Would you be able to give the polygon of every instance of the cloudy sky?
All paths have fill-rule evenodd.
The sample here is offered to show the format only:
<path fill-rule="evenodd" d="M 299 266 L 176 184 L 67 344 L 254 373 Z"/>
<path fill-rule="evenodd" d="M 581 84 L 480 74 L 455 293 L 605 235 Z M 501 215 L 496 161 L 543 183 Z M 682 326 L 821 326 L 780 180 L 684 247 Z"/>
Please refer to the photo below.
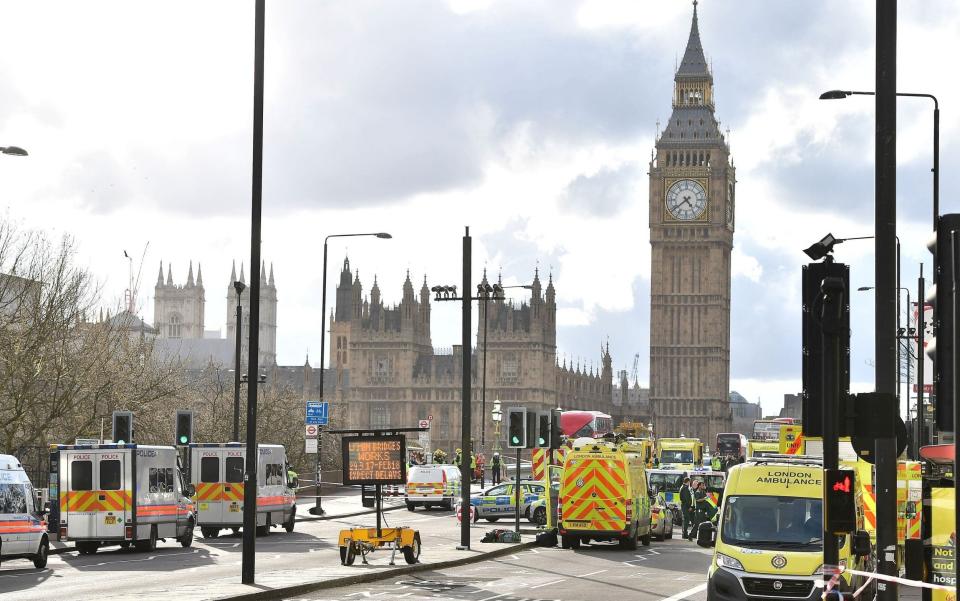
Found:
<path fill-rule="evenodd" d="M 554 275 L 560 307 L 559 354 L 596 363 L 600 343 L 609 337 L 615 368 L 629 367 L 638 353 L 640 383 L 648 382 L 649 258 L 646 173 L 657 126 L 669 117 L 673 70 L 688 37 L 692 7 L 687 0 L 548 0 L 316 1 L 270 0 L 267 9 L 263 256 L 273 262 L 279 291 L 279 362 L 290 364 L 319 356 L 322 241 L 327 233 L 387 230 L 394 240 L 361 239 L 331 245 L 332 273 L 347 252 L 367 289 L 376 273 L 387 302 L 397 301 L 407 268 L 417 284 L 426 275 L 431 285 L 458 281 L 460 237 L 466 224 L 475 236 L 475 269 L 501 270 L 507 283 L 528 282 L 535 266 Z M 182 284 L 190 261 L 203 264 L 208 329 L 224 328 L 231 260 L 249 262 L 253 1 L 33 2 L 0 4 L 0 144 L 27 147 L 30 158 L 0 157 L 0 201 L 7 220 L 77 239 L 81 261 L 97 274 L 114 303 L 122 298 L 128 274 L 124 250 L 139 259 L 146 247 L 139 301 L 151 322 L 153 287 L 161 260 Z M 738 210 L 733 267 L 732 388 L 776 413 L 785 393 L 800 389 L 800 250 L 830 231 L 841 238 L 873 233 L 873 102 L 869 97 L 819 102 L 819 92 L 834 88 L 873 90 L 874 27 L 871 1 L 702 0 L 699 9 L 702 41 L 715 73 L 717 116 L 728 129 L 738 173 Z M 958 211 L 956 134 L 960 125 L 960 91 L 952 66 L 960 52 L 960 6 L 950 0 L 904 0 L 899 3 L 899 90 L 935 93 L 941 101 L 942 211 Z M 905 99 L 898 112 L 898 202 L 904 285 L 914 290 L 930 227 L 931 103 Z M 863 390 L 873 382 L 872 292 L 853 296 L 853 381 Z M 838 258 L 851 264 L 853 286 L 872 285 L 873 244 L 869 241 L 838 246 Z M 456 309 L 440 305 L 434 309 L 434 345 L 446 347 L 459 341 Z"/>

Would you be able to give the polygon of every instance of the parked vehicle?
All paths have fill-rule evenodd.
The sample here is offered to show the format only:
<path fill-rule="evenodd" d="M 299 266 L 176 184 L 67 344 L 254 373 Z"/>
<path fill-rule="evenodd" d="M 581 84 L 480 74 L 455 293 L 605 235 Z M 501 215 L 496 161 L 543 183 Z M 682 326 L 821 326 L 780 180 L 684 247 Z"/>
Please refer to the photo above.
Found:
<path fill-rule="evenodd" d="M 668 539 L 672 539 L 673 534 L 674 522 L 673 509 L 668 506 L 662 493 L 657 493 L 651 496 L 651 535 L 657 540 L 662 541 Z"/>
<path fill-rule="evenodd" d="M 102 546 L 116 544 L 126 547 L 132 544 L 139 550 L 153 551 L 159 540 L 175 539 L 184 547 L 191 546 L 196 518 L 191 500 L 192 486 L 185 484 L 179 466 L 177 450 L 171 446 L 105 443 L 97 445 L 55 445 L 51 447 L 51 486 L 59 483 L 59 495 L 51 494 L 50 526 L 58 532 L 54 540 L 73 541 L 80 554 L 93 554 Z"/>
<path fill-rule="evenodd" d="M 559 533 L 562 547 L 575 549 L 588 540 L 616 540 L 624 549 L 636 549 L 638 539 L 645 546 L 650 544 L 650 501 L 644 466 L 642 446 L 631 443 L 581 438 L 574 442 L 571 451 L 566 453 L 561 481 Z"/>
<path fill-rule="evenodd" d="M 502 518 L 514 518 L 516 511 L 516 494 L 514 481 L 493 486 L 471 497 L 471 505 L 474 510 L 473 520 L 477 521 L 482 518 L 490 522 L 495 522 Z M 543 483 L 538 481 L 521 481 L 520 500 L 520 515 L 529 521 L 531 504 L 545 495 L 545 487 Z"/>
<path fill-rule="evenodd" d="M 675 525 L 682 525 L 682 515 L 680 504 L 679 492 L 683 483 L 683 479 L 688 473 L 678 470 L 650 469 L 647 473 L 648 484 L 651 490 L 656 489 L 664 499 L 665 504 L 671 511 L 672 517 Z"/>
<path fill-rule="evenodd" d="M 46 531 L 47 525 L 42 518 L 43 507 L 36 507 L 36 499 L 33 487 L 28 476 L 17 458 L 11 455 L 0 455 L 0 525 L 0 561 L 21 558 L 31 559 L 36 568 L 44 568 L 47 563 L 49 548 L 49 540 Z"/>
<path fill-rule="evenodd" d="M 703 467 L 704 445 L 698 438 L 661 438 L 656 440 L 656 466 L 662 469 L 685 470 L 691 471 Z"/>
<path fill-rule="evenodd" d="M 195 498 L 197 505 L 197 523 L 204 538 L 215 538 L 221 529 L 230 528 L 237 531 L 242 527 L 243 515 L 245 444 L 232 442 L 228 443 L 195 443 L 190 445 L 191 480 L 196 490 Z M 283 445 L 260 444 L 257 468 L 257 535 L 267 535 L 271 526 L 282 525 L 288 533 L 294 530 L 296 508 L 295 493 L 290 487 L 286 477 L 286 455 Z"/>
<path fill-rule="evenodd" d="M 452 510 L 461 493 L 461 471 L 459 467 L 452 465 L 430 464 L 412 466 L 407 473 L 406 496 L 406 508 L 413 512 L 418 505 L 429 509 L 434 506 L 438 506 Z"/>

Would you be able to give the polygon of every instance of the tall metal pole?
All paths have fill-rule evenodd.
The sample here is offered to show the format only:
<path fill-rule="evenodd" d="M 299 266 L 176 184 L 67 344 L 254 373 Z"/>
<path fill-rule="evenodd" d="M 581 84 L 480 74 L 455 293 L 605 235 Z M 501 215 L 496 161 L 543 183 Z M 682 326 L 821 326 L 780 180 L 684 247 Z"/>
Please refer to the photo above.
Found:
<path fill-rule="evenodd" d="M 823 452 L 823 467 L 826 472 L 837 470 L 839 462 L 839 409 L 842 384 L 840 346 L 840 329 L 843 325 L 842 320 L 844 304 L 848 302 L 843 278 L 825 278 L 821 285 L 821 292 L 823 296 L 821 323 L 822 389 L 821 393 L 823 405 L 822 420 Z M 839 549 L 835 534 L 827 530 L 827 520 L 824 518 L 823 549 L 823 567 L 825 580 L 829 580 L 828 566 L 839 566 Z M 826 479 L 824 479 L 824 498 L 826 498 Z M 833 259 L 828 255 L 827 261 Z"/>
<path fill-rule="evenodd" d="M 917 385 L 918 389 L 916 409 L 915 440 L 914 459 L 920 460 L 919 450 L 924 444 L 925 431 L 924 412 L 924 388 L 925 384 L 924 377 L 925 347 L 924 339 L 925 335 L 925 283 L 923 275 L 923 263 L 920 263 L 920 274 L 918 278 L 918 315 L 916 320 L 917 334 Z"/>
<path fill-rule="evenodd" d="M 953 351 L 951 358 L 953 374 L 952 381 L 953 424 L 954 446 L 955 448 L 958 434 L 960 434 L 960 383 L 957 376 L 958 372 L 957 366 L 960 361 L 960 355 L 956 351 L 960 346 L 960 330 L 957 326 L 960 313 L 960 280 L 960 260 L 960 231 L 949 231 L 945 233 L 950 237 L 950 251 L 952 255 L 949 261 L 950 267 L 953 271 L 951 279 L 953 285 L 951 307 L 953 314 L 952 331 L 944 333 L 952 338 L 951 343 Z M 960 509 L 956 501 L 960 496 L 960 480 L 957 476 L 960 463 L 954 451 L 954 516 L 954 524 L 960 524 Z M 955 585 L 960 582 L 960 562 L 954 559 Z"/>
<path fill-rule="evenodd" d="M 248 357 L 247 431 L 243 505 L 242 583 L 253 584 L 255 580 L 255 547 L 258 449 L 256 437 L 259 333 L 260 265 L 263 148 L 264 68 L 265 0 L 255 0 L 255 56 L 254 79 L 253 144 L 251 247 L 250 322 Z"/>
<path fill-rule="evenodd" d="M 906 326 L 903 341 L 903 347 L 906 353 L 907 358 L 906 367 L 906 404 L 907 410 L 906 414 L 908 419 L 910 414 L 911 370 L 911 355 L 909 342 L 910 326 L 910 316 L 911 298 L 909 289 L 905 288 L 907 295 L 907 299 L 908 313 L 906 317 Z M 900 348 L 902 340 L 898 339 L 898 350 Z"/>
<path fill-rule="evenodd" d="M 483 335 L 482 360 L 483 366 L 481 394 L 482 399 L 481 420 L 481 439 L 480 452 L 485 453 L 485 440 L 486 418 L 485 402 L 486 384 L 487 362 L 487 336 L 488 330 L 487 326 L 488 318 L 488 307 L 489 293 L 484 291 L 482 298 L 484 316 L 483 317 Z M 485 487 L 485 470 L 481 468 L 481 488 Z"/>
<path fill-rule="evenodd" d="M 471 347 L 471 311 L 472 301 L 471 280 L 472 243 L 468 227 L 466 227 L 462 248 L 463 255 L 462 306 L 462 394 L 461 437 L 461 506 L 462 510 L 461 529 L 461 543 L 458 549 L 470 549 L 470 506 L 471 476 L 470 472 L 471 432 L 471 378 L 472 374 Z"/>
<path fill-rule="evenodd" d="M 901 313 L 900 294 L 901 290 L 900 283 L 900 246 L 899 237 L 895 235 L 896 243 L 896 324 L 895 328 L 896 336 L 896 388 L 897 410 L 900 410 L 902 388 L 901 369 L 902 365 L 901 346 L 900 332 L 901 324 Z M 908 412 L 909 410 L 909 394 L 908 396 Z"/>
<path fill-rule="evenodd" d="M 235 442 L 240 442 L 239 431 L 240 391 L 241 373 L 240 375 L 241 357 L 241 339 L 242 317 L 242 307 L 240 299 L 240 295 L 245 287 L 241 282 L 235 280 L 234 285 L 237 295 L 236 320 L 235 366 L 234 391 L 233 435 L 231 440 Z"/>
<path fill-rule="evenodd" d="M 933 230 L 936 232 L 939 214 L 939 109 L 938 100 L 932 95 L 929 97 L 932 98 L 935 104 L 934 114 L 933 149 Z"/>
<path fill-rule="evenodd" d="M 325 322 L 326 310 L 327 278 L 328 236 L 324 239 L 322 274 L 321 332 L 320 363 L 320 401 L 325 399 L 324 381 L 325 367 L 325 342 L 327 335 Z M 321 445 L 322 439 L 322 426 L 319 426 L 317 434 L 317 449 L 315 471 L 316 495 L 315 506 L 309 512 L 314 515 L 323 515 L 321 494 L 322 488 L 322 456 L 322 449 Z"/>
<path fill-rule="evenodd" d="M 896 295 L 896 264 L 895 249 L 896 227 L 896 92 L 897 0 L 878 0 L 876 4 L 876 89 L 875 181 L 875 279 L 877 290 L 875 298 L 875 338 L 876 392 L 896 394 Z M 895 558 L 897 529 L 896 484 L 896 438 L 881 438 L 876 441 L 876 499 L 878 572 L 890 576 L 898 576 Z M 898 599 L 896 584 L 880 582 L 878 586 L 878 601 Z M 896 420 L 898 410 L 883 419 Z"/>

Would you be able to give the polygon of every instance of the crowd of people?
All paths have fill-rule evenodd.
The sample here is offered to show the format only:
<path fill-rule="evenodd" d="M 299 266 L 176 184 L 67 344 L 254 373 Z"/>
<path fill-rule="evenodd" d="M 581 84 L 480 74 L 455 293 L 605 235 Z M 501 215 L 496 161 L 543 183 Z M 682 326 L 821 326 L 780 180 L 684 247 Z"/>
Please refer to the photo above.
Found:
<path fill-rule="evenodd" d="M 484 471 L 487 465 L 484 453 L 476 454 L 470 452 L 470 467 L 472 474 L 472 482 L 484 481 Z M 500 484 L 503 474 L 503 464 L 499 452 L 494 452 L 489 465 L 491 482 L 495 484 Z M 410 452 L 408 462 L 408 467 L 415 465 L 423 465 L 427 463 L 426 458 L 423 452 Z M 436 449 L 432 455 L 432 462 L 440 464 L 447 462 L 447 453 L 441 449 Z M 463 460 L 463 454 L 461 449 L 457 448 L 453 457 L 450 461 L 451 464 L 459 467 Z"/>
<path fill-rule="evenodd" d="M 682 518 L 682 534 L 684 539 L 693 540 L 695 539 L 700 523 L 713 521 L 716 516 L 718 509 L 711 498 L 703 481 L 684 477 L 679 493 Z"/>

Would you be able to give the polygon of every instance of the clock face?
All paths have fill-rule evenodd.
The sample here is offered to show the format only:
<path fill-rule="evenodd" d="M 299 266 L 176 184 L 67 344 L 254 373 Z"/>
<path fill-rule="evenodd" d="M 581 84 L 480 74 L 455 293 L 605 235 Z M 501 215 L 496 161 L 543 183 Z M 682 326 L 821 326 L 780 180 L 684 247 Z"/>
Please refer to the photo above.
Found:
<path fill-rule="evenodd" d="M 671 185 L 667 192 L 665 201 L 667 210 L 676 219 L 685 221 L 698 219 L 703 216 L 707 203 L 706 193 L 703 187 L 698 181 L 683 179 L 675 182 Z"/>

